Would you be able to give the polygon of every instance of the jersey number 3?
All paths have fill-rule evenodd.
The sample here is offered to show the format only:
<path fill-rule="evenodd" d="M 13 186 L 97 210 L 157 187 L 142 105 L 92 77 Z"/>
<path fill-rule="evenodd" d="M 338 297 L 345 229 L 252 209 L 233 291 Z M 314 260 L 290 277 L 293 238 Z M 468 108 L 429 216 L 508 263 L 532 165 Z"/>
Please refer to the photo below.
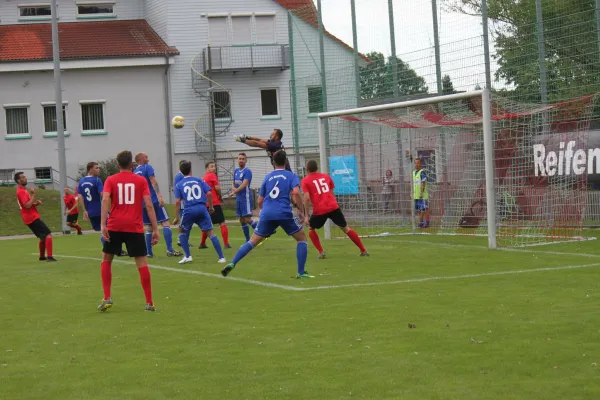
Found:
<path fill-rule="evenodd" d="M 186 193 L 187 197 L 187 201 L 199 200 L 202 196 L 202 190 L 200 186 L 198 185 L 193 185 L 192 187 L 188 186 L 184 187 L 184 192 Z"/>
<path fill-rule="evenodd" d="M 85 192 L 87 201 L 91 202 L 93 200 L 92 197 L 90 188 L 85 188 L 84 190 Z"/>
<path fill-rule="evenodd" d="M 319 195 L 323 193 L 326 193 L 330 191 L 330 189 L 328 183 L 327 183 L 325 178 L 322 178 L 318 180 L 319 181 L 315 180 L 313 182 Z"/>
<path fill-rule="evenodd" d="M 118 183 L 118 204 L 121 205 L 125 204 L 126 205 L 131 205 L 135 203 L 135 184 L 131 183 L 122 184 L 124 183 Z"/>

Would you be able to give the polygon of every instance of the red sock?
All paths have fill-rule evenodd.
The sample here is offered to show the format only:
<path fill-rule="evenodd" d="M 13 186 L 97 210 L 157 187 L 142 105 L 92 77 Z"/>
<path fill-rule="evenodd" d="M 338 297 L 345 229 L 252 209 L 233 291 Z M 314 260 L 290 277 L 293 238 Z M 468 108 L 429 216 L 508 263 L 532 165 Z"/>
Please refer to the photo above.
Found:
<path fill-rule="evenodd" d="M 139 275 L 146 299 L 146 304 L 153 304 L 152 297 L 151 282 L 151 278 L 148 266 L 143 266 L 145 267 L 138 268 Z"/>
<path fill-rule="evenodd" d="M 229 236 L 227 225 L 224 224 L 220 226 L 221 232 L 225 246 L 229 246 L 229 239 L 228 234 Z"/>
<path fill-rule="evenodd" d="M 207 238 L 207 236 L 206 232 L 202 232 L 202 237 L 200 245 L 203 246 L 205 246 Z"/>
<path fill-rule="evenodd" d="M 45 256 L 45 242 L 44 240 L 40 240 L 39 243 L 39 250 L 40 258 L 44 258 Z"/>
<path fill-rule="evenodd" d="M 78 234 L 82 232 L 81 228 L 79 224 L 75 224 L 75 229 L 77 230 Z"/>
<path fill-rule="evenodd" d="M 320 242 L 320 239 L 317 232 L 316 231 L 311 229 L 310 231 L 309 229 L 309 236 L 314 246 L 320 254 L 323 253 L 323 249 Z"/>
<path fill-rule="evenodd" d="M 347 232 L 347 235 L 360 250 L 361 252 L 365 252 L 366 250 L 364 247 L 362 242 L 358 235 L 357 236 L 356 232 L 351 229 Z"/>
<path fill-rule="evenodd" d="M 110 294 L 111 288 L 112 278 L 111 263 L 107 261 L 101 262 L 101 275 L 104 294 L 104 301 L 111 297 L 111 292 Z"/>
<path fill-rule="evenodd" d="M 53 251 L 52 246 L 53 244 L 51 235 L 48 235 L 45 240 L 45 246 L 48 258 L 53 256 Z"/>

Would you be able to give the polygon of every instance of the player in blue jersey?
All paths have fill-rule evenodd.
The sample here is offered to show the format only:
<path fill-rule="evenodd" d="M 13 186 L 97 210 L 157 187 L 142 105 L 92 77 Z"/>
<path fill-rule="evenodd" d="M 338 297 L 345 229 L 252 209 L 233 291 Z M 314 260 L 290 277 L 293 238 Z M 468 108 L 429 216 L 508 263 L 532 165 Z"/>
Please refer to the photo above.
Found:
<path fill-rule="evenodd" d="M 250 240 L 250 233 L 248 225 L 250 225 L 255 230 L 257 226 L 256 222 L 252 220 L 253 199 L 250 187 L 252 180 L 252 171 L 246 166 L 247 162 L 247 157 L 245 153 L 239 153 L 238 158 L 238 164 L 239 168 L 236 168 L 233 178 L 232 191 L 229 195 L 229 197 L 236 196 L 236 215 L 239 219 L 246 240 Z"/>
<path fill-rule="evenodd" d="M 174 192 L 175 188 L 184 176 L 181 172 L 178 172 L 175 176 L 174 179 L 173 190 Z M 179 219 L 180 222 L 181 220 L 183 215 L 184 203 L 182 200 L 180 211 L 178 215 Z M 181 160 L 179 163 L 180 167 L 185 160 Z M 178 239 L 177 246 L 181 246 L 181 244 L 179 240 Z"/>
<path fill-rule="evenodd" d="M 101 231 L 101 208 L 102 194 L 104 187 L 102 181 L 99 177 L 100 173 L 100 168 L 98 162 L 89 162 L 86 167 L 87 174 L 88 175 L 80 179 L 77 189 L 79 205 L 83 213 L 84 220 L 89 220 L 94 231 L 99 232 Z M 122 249 L 120 256 L 127 256 L 127 252 Z M 102 235 L 100 235 L 100 240 L 103 246 L 104 244 L 104 239 Z"/>
<path fill-rule="evenodd" d="M 139 153 L 135 155 L 135 160 L 138 166 L 135 168 L 134 173 L 143 177 L 147 180 L 150 189 L 150 193 L 156 215 L 157 222 L 161 224 L 163 228 L 163 234 L 167 249 L 167 256 L 178 256 L 182 253 L 173 249 L 172 234 L 169 217 L 164 206 L 164 201 L 156 178 L 154 169 L 149 163 L 149 159 L 147 153 Z M 145 207 L 143 209 L 143 220 L 145 227 L 145 234 L 148 257 L 154 257 L 152 249 L 152 232 L 150 219 Z"/>
<path fill-rule="evenodd" d="M 187 161 L 180 162 L 180 170 L 184 176 L 175 187 L 176 207 L 176 212 L 179 213 L 182 200 L 185 201 L 185 207 L 179 230 L 179 239 L 185 254 L 183 259 L 178 263 L 183 264 L 192 262 L 189 245 L 189 234 L 194 224 L 198 225 L 202 231 L 206 233 L 211 240 L 219 257 L 218 263 L 225 263 L 226 259 L 224 257 L 220 243 L 213 231 L 213 226 L 210 213 L 214 212 L 212 195 L 210 186 L 201 179 L 191 175 L 191 162 Z M 177 217 L 174 222 L 179 222 Z"/>
<path fill-rule="evenodd" d="M 230 264 L 221 270 L 222 275 L 226 276 L 234 269 L 238 262 L 262 241 L 271 234 L 277 227 L 281 227 L 286 233 L 297 241 L 297 278 L 312 278 L 305 269 L 308 249 L 304 230 L 299 220 L 295 218 L 292 209 L 292 196 L 298 205 L 301 218 L 303 220 L 304 208 L 301 200 L 299 188 L 300 184 L 298 176 L 294 173 L 285 169 L 287 157 L 285 151 L 281 150 L 275 153 L 273 158 L 276 169 L 267 175 L 261 185 L 258 200 L 258 204 L 261 209 L 259 223 L 250 240 L 240 247 Z"/>

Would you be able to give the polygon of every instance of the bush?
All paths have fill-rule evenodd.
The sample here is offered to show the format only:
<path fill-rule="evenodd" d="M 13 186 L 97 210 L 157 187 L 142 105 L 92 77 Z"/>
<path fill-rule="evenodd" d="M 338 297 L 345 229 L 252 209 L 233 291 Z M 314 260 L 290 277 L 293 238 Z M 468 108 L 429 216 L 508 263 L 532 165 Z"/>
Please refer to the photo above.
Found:
<path fill-rule="evenodd" d="M 100 178 L 104 184 L 107 177 L 114 174 L 118 173 L 120 170 L 116 158 L 106 159 L 107 160 L 97 161 L 100 168 Z M 86 176 L 87 176 L 86 166 L 80 166 L 78 172 L 77 181 Z"/>

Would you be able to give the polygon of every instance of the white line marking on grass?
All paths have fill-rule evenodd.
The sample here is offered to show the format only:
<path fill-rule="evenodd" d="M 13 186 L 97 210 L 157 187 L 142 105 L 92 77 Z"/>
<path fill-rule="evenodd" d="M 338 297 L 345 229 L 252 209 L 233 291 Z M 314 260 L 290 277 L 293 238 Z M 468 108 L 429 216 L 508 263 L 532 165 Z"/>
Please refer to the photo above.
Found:
<path fill-rule="evenodd" d="M 478 274 L 472 274 L 453 276 L 420 278 L 395 281 L 365 283 L 347 284 L 337 285 L 321 286 L 299 289 L 304 291 L 315 290 L 321 290 L 342 288 L 355 287 L 361 287 L 376 286 L 400 284 L 415 283 L 434 281 L 466 279 L 493 276 L 508 275 L 517 274 L 538 272 L 566 270 L 588 268 L 600 266 L 600 262 L 594 264 L 590 264 L 570 266 L 539 268 L 526 270 L 508 271 L 495 272 Z"/>
<path fill-rule="evenodd" d="M 188 274 L 197 275 L 245 283 L 259 286 L 275 288 L 292 291 L 301 291 L 306 289 L 304 288 L 300 288 L 292 286 L 283 285 L 267 282 L 235 277 L 224 277 L 220 274 L 216 274 L 195 270 L 189 270 L 177 268 L 167 267 L 152 264 L 148 264 L 149 268 L 155 269 Z M 56 257 L 96 261 L 102 261 L 102 258 L 91 257 L 60 255 L 55 255 Z M 135 262 L 129 261 L 119 260 L 115 258 L 112 263 L 118 263 L 131 265 L 135 265 Z M 37 255 L 37 253 L 32 253 L 32 255 Z"/>

